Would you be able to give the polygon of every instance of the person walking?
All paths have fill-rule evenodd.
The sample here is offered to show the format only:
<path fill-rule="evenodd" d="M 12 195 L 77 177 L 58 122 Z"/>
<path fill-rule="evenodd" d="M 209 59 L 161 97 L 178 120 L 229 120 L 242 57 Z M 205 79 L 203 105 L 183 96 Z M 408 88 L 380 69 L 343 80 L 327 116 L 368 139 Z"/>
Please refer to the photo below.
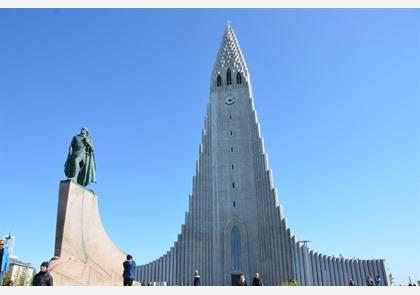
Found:
<path fill-rule="evenodd" d="M 194 280 L 193 282 L 193 286 L 200 286 L 200 276 L 198 270 L 195 270 Z"/>
<path fill-rule="evenodd" d="M 254 278 L 253 279 L 252 286 L 263 286 L 263 283 L 260 277 L 260 274 L 258 273 L 256 273 Z"/>
<path fill-rule="evenodd" d="M 123 274 L 123 286 L 132 286 L 135 278 L 135 272 L 136 264 L 134 261 L 132 256 L 131 255 L 127 255 L 126 258 L 127 260 L 123 262 L 124 271 Z"/>
<path fill-rule="evenodd" d="M 43 262 L 40 267 L 40 271 L 34 276 L 32 284 L 34 285 L 32 286 L 53 286 L 53 277 L 48 273 L 48 269 L 49 263 L 47 262 Z"/>
<path fill-rule="evenodd" d="M 242 273 L 240 276 L 239 282 L 238 280 L 237 286 L 247 286 L 246 279 L 245 281 L 245 277 Z"/>
<path fill-rule="evenodd" d="M 9 267 L 9 255 L 8 250 L 4 247 L 5 243 L 5 241 L 4 240 L 0 240 L 0 285 L 1 287 L 3 285 L 3 281 L 4 273 L 8 271 Z"/>

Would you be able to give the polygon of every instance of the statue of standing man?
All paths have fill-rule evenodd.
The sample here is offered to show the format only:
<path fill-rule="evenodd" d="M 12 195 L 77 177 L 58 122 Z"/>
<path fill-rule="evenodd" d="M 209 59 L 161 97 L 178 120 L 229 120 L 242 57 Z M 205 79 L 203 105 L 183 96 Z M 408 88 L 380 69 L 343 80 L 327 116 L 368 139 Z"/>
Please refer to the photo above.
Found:
<path fill-rule="evenodd" d="M 83 127 L 78 135 L 74 136 L 70 145 L 69 152 L 65 165 L 64 171 L 66 176 L 70 179 L 74 181 L 83 186 L 87 186 L 88 184 L 96 182 L 96 166 L 95 159 L 93 142 L 91 138 L 89 137 L 87 128 Z"/>

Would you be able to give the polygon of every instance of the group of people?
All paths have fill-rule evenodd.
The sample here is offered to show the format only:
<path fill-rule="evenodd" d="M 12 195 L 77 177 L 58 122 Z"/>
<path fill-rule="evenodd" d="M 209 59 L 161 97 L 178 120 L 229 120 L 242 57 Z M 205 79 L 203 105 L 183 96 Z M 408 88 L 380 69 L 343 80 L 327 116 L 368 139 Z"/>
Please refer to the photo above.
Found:
<path fill-rule="evenodd" d="M 124 267 L 123 276 L 123 286 L 133 286 L 133 283 L 136 278 L 135 275 L 136 264 L 131 254 L 126 256 L 126 261 L 123 262 L 123 269 Z M 254 279 L 253 277 L 252 286 L 263 286 L 263 283 L 260 277 L 260 273 L 256 273 Z M 195 270 L 194 275 L 193 282 L 193 286 L 201 286 L 200 276 L 198 270 Z M 236 285 L 239 286 L 247 286 L 246 279 L 245 281 L 245 277 L 242 273 Z M 140 285 L 146 285 L 144 282 Z M 151 286 L 150 282 L 147 286 Z"/>
<path fill-rule="evenodd" d="M 43 262 L 40 267 L 40 271 L 34 276 L 32 283 L 33 286 L 53 286 L 53 280 L 52 276 L 48 272 L 48 262 Z M 9 255 L 8 251 L 4 246 L 6 241 L 0 240 L 0 286 L 2 286 L 5 273 L 9 270 Z M 7 281 L 7 286 L 13 286 L 14 284 L 12 280 Z"/>
<path fill-rule="evenodd" d="M 374 281 L 371 275 L 368 275 L 366 281 L 367 286 L 382 286 L 382 281 L 379 275 L 376 275 L 375 279 Z M 355 281 L 352 280 L 354 279 L 350 279 L 349 282 L 349 286 L 355 286 L 357 285 Z"/>
<path fill-rule="evenodd" d="M 256 273 L 254 277 L 252 282 L 252 286 L 263 286 L 263 283 L 259 273 Z M 242 274 L 241 274 L 239 279 L 236 285 L 239 286 L 247 286 L 246 280 L 244 275 Z"/>

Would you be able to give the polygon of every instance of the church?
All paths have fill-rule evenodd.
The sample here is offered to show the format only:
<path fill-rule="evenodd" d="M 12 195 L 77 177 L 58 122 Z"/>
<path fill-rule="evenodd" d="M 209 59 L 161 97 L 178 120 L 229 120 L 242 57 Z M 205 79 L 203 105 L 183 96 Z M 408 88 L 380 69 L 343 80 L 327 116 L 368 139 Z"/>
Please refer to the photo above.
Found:
<path fill-rule="evenodd" d="M 303 286 L 339 286 L 348 285 L 350 280 L 359 286 L 367 284 L 367 277 L 379 277 L 384 285 L 390 285 L 384 259 L 368 260 L 338 258 L 317 252 L 308 248 L 305 242 L 297 239 L 286 222 L 274 183 L 255 108 L 250 77 L 245 60 L 232 27 L 228 25 L 224 33 L 211 76 L 210 93 L 196 168 L 196 174 L 193 178 L 192 192 L 188 199 L 189 208 L 177 239 L 169 250 L 154 261 L 137 267 L 136 272 L 137 280 L 143 282 L 166 282 L 168 286 L 180 285 L 187 286 L 192 285 L 195 270 L 199 271 L 201 278 L 201 285 L 214 286 L 224 286 L 235 285 L 242 273 L 250 283 L 255 273 L 260 272 L 264 285 L 277 286 L 292 280 Z"/>

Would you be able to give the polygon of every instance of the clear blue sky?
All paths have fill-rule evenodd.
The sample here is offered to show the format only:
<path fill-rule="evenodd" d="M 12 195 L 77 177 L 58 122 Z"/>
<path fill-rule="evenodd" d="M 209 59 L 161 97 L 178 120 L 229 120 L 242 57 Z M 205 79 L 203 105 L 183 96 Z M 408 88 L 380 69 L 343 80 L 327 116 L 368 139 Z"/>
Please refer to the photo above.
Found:
<path fill-rule="evenodd" d="M 275 182 L 288 222 L 298 239 L 312 240 L 311 248 L 326 254 L 365 259 L 385 258 L 397 284 L 406 284 L 409 277 L 420 281 L 420 212 L 419 180 L 420 80 L 420 10 L 329 10 L 315 9 L 204 10 L 188 9 L 148 10 L 144 9 L 74 10 L 41 9 L 13 10 L 1 9 L 0 14 L 0 236 L 10 232 L 16 236 L 15 254 L 22 260 L 36 265 L 53 257 L 59 181 L 65 178 L 63 168 L 72 136 L 87 125 L 96 147 L 97 183 L 90 186 L 99 196 L 100 211 L 104 225 L 113 241 L 124 251 L 132 254 L 138 264 L 157 258 L 171 247 L 180 231 L 188 205 L 209 92 L 210 75 L 227 20 L 232 22 L 251 75 L 255 102 Z"/>

